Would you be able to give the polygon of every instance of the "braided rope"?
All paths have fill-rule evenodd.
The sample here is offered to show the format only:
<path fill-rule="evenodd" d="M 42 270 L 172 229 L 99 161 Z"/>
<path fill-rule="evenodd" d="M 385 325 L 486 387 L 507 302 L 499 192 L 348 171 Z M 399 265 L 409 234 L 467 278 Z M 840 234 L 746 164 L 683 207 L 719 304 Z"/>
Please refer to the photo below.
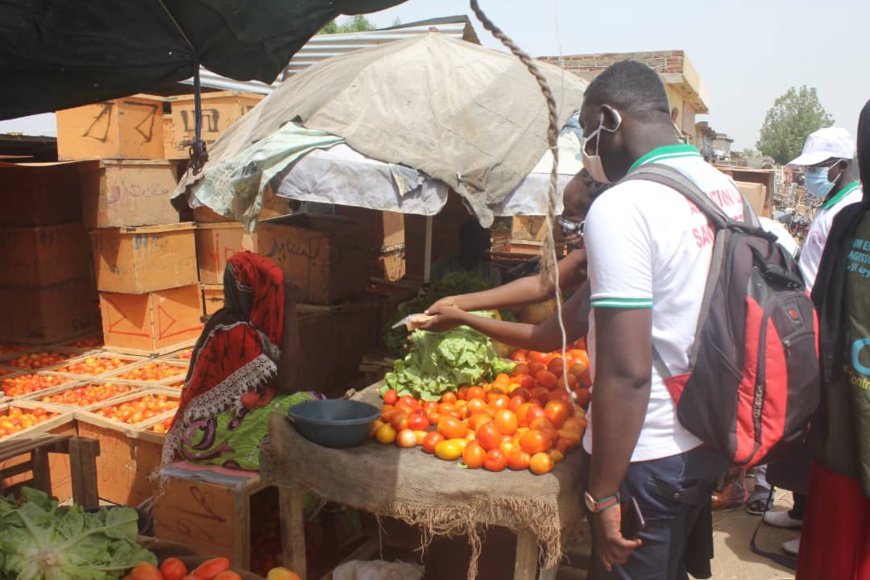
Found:
<path fill-rule="evenodd" d="M 558 148 L 559 126 L 556 100 L 546 79 L 530 56 L 521 49 L 512 39 L 490 20 L 480 7 L 478 0 L 470 0 L 471 9 L 486 29 L 518 58 L 535 78 L 547 102 L 549 123 L 547 136 L 549 148 L 553 159 L 548 195 L 547 234 L 543 244 L 541 256 L 541 270 L 543 275 L 552 277 L 554 284 L 557 315 L 561 332 L 563 361 L 567 361 L 567 335 L 563 315 L 563 301 L 560 286 L 560 279 L 555 248 L 554 225 L 555 227 L 558 177 Z M 574 401 L 576 397 L 565 380 L 565 387 Z"/>

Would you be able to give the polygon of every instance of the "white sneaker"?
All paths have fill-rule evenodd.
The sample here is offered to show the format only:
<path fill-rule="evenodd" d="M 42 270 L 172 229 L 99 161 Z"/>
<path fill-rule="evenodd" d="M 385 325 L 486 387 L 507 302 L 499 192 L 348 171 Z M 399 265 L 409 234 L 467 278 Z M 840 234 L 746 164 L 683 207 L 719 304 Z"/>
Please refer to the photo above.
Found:
<path fill-rule="evenodd" d="M 798 528 L 802 526 L 803 520 L 799 519 L 795 519 L 790 516 L 788 511 L 767 511 L 763 517 L 763 521 L 767 524 L 775 527 L 784 528 Z"/>
<path fill-rule="evenodd" d="M 796 539 L 784 542 L 782 545 L 782 550 L 787 554 L 793 556 L 798 556 L 800 541 L 800 537 Z"/>

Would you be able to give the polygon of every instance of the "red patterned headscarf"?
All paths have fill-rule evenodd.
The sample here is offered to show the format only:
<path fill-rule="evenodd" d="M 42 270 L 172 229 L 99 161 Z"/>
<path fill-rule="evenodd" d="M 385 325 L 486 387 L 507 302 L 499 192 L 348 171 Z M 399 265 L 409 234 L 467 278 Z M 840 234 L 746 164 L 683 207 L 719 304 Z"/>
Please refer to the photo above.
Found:
<path fill-rule="evenodd" d="M 224 307 L 212 316 L 195 346 L 177 414 L 164 446 L 164 463 L 173 460 L 184 429 L 190 422 L 214 416 L 228 409 L 241 407 L 241 396 L 250 391 L 263 389 L 275 376 L 282 346 L 284 315 L 284 275 L 276 263 L 267 257 L 248 252 L 240 252 L 228 261 L 224 277 Z"/>

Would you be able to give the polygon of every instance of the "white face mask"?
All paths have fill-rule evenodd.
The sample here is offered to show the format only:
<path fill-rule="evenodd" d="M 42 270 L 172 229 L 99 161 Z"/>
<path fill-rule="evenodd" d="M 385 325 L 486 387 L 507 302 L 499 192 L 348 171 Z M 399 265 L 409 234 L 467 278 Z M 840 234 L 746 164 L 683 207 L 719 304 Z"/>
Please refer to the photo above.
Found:
<path fill-rule="evenodd" d="M 622 121 L 621 117 L 617 111 L 609 107 L 616 120 L 616 125 L 612 128 L 605 127 L 604 123 L 605 117 L 604 112 L 601 113 L 598 128 L 582 139 L 581 148 L 583 163 L 593 180 L 603 183 L 611 183 L 604 170 L 602 161 L 598 152 L 601 130 L 613 134 L 620 128 Z M 587 151 L 588 143 L 595 137 L 596 146 L 594 155 L 589 155 Z"/>

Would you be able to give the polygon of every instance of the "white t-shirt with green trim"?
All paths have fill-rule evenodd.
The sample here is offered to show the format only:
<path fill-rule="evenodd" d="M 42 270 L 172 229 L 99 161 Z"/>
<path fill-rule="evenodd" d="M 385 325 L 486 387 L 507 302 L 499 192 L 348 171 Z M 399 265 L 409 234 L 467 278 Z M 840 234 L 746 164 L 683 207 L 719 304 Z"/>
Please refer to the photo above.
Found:
<path fill-rule="evenodd" d="M 799 266 L 807 288 L 811 290 L 814 285 L 826 242 L 833 223 L 834 218 L 842 209 L 851 204 L 862 202 L 863 194 L 859 183 L 855 181 L 847 186 L 817 209 L 812 223 L 801 251 Z"/>
<path fill-rule="evenodd" d="M 714 232 L 706 217 L 680 193 L 669 187 L 655 182 L 635 180 L 615 185 L 594 202 L 587 217 L 585 234 L 593 308 L 652 308 L 652 341 L 670 372 L 679 375 L 689 371 L 689 351 L 693 343 L 712 255 Z M 631 462 L 663 458 L 689 451 L 703 443 L 679 424 L 673 402 L 659 374 L 652 368 L 651 394 L 645 420 Z M 662 163 L 678 169 L 691 179 L 733 219 L 743 221 L 743 198 L 732 180 L 704 161 L 697 149 L 687 144 L 657 148 L 637 161 L 633 167 L 648 163 Z M 589 345 L 593 383 L 596 364 L 594 310 L 590 320 Z M 584 445 L 587 451 L 592 452 L 592 433 L 595 423 L 593 401 Z"/>

